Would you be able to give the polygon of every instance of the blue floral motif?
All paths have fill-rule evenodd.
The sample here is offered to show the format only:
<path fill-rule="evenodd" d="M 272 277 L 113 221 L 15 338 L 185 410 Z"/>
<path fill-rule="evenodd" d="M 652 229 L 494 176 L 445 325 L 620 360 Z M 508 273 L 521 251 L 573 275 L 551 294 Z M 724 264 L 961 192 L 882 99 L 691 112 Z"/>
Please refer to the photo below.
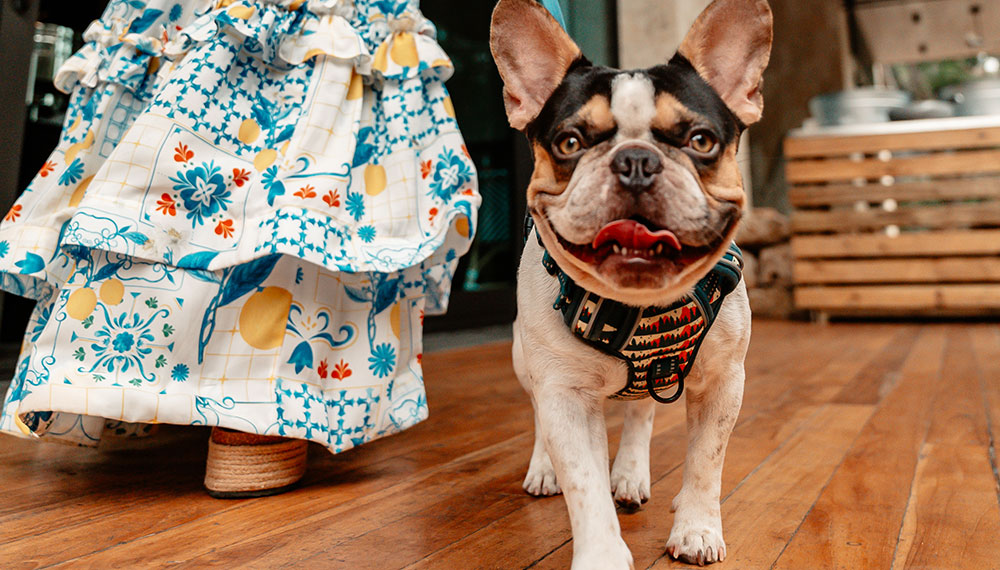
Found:
<path fill-rule="evenodd" d="M 371 243 L 374 239 L 376 235 L 376 229 L 371 225 L 367 225 L 359 228 L 358 233 L 359 238 L 366 243 Z"/>
<path fill-rule="evenodd" d="M 204 219 L 226 209 L 231 202 L 229 198 L 230 193 L 220 169 L 212 161 L 193 168 L 169 179 L 176 184 L 172 188 L 179 192 L 184 206 L 188 211 L 186 217 L 193 220 L 194 225 L 204 225 Z"/>
<path fill-rule="evenodd" d="M 169 15 L 169 19 L 173 22 L 179 20 L 182 15 L 183 11 L 182 5 L 178 3 L 173 6 L 170 10 Z"/>
<path fill-rule="evenodd" d="M 369 368 L 376 376 L 380 378 L 388 376 L 392 371 L 395 366 L 396 356 L 394 348 L 389 343 L 384 343 L 376 346 L 368 360 L 370 364 Z"/>
<path fill-rule="evenodd" d="M 5 258 L 8 253 L 10 249 L 10 243 L 6 240 L 2 240 L 4 241 L 0 241 L 0 259 Z"/>
<path fill-rule="evenodd" d="M 19 273 L 24 274 L 32 274 L 41 271 L 45 265 L 43 258 L 36 254 L 28 252 L 23 260 L 17 261 L 14 265 L 20 269 Z"/>
<path fill-rule="evenodd" d="M 474 174 L 469 164 L 449 148 L 438 157 L 430 187 L 430 194 L 446 203 L 450 202 L 454 194 L 472 181 Z"/>
<path fill-rule="evenodd" d="M 59 185 L 66 186 L 79 182 L 82 179 L 84 170 L 84 165 L 81 159 L 77 158 L 72 161 L 72 162 L 61 175 L 58 181 Z"/>
<path fill-rule="evenodd" d="M 137 313 L 124 312 L 115 318 L 111 317 L 104 305 L 100 303 L 99 307 L 105 312 L 106 324 L 95 333 L 96 338 L 91 345 L 97 360 L 87 372 L 94 372 L 99 366 L 110 372 L 125 372 L 134 367 L 138 369 L 138 374 L 147 382 L 155 382 L 155 376 L 144 371 L 144 361 L 151 353 L 153 349 L 147 345 L 155 341 L 151 326 L 156 317 L 168 315 L 168 311 L 162 308 L 145 319 Z"/>
<path fill-rule="evenodd" d="M 355 221 L 359 221 L 364 215 L 365 208 L 364 201 L 362 194 L 358 192 L 353 192 L 349 191 L 347 194 L 346 203 L 346 208 L 349 214 L 353 217 Z"/>
<path fill-rule="evenodd" d="M 189 367 L 185 364 L 181 363 L 174 366 L 171 371 L 171 377 L 174 381 L 178 382 L 182 382 L 186 381 L 189 375 Z"/>
<path fill-rule="evenodd" d="M 277 178 L 278 168 L 277 166 L 272 166 L 263 173 L 262 180 L 264 189 L 268 191 L 267 200 L 268 204 L 273 206 L 275 198 L 285 194 L 285 187 L 283 182 Z"/>

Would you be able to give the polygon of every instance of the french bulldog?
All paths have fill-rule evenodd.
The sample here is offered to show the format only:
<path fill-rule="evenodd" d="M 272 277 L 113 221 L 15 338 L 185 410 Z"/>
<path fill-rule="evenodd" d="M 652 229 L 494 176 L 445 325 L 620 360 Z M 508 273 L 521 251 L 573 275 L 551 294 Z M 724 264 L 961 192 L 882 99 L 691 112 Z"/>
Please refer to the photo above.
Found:
<path fill-rule="evenodd" d="M 513 362 L 518 379 L 529 394 L 535 411 L 535 441 L 523 489 L 536 497 L 562 493 L 568 508 L 574 540 L 573 568 L 632 568 L 633 558 L 621 535 L 615 504 L 635 510 L 650 496 L 649 453 L 656 401 L 651 398 L 628 400 L 619 450 L 610 471 L 603 403 L 631 383 L 635 364 L 580 339 L 580 314 L 593 319 L 594 302 L 569 318 L 557 308 L 566 304 L 568 282 L 600 301 L 628 308 L 670 307 L 689 297 L 728 252 L 746 201 L 736 155 L 740 134 L 762 116 L 761 84 L 772 42 L 772 14 L 765 0 L 714 0 L 699 17 L 670 61 L 647 69 L 625 71 L 591 64 L 548 11 L 534 0 L 499 0 L 492 17 L 491 50 L 504 84 L 503 97 L 510 125 L 528 136 L 535 165 L 526 196 L 533 229 L 527 238 L 518 273 L 518 314 L 514 327 Z M 665 549 L 674 558 L 701 565 L 726 559 L 720 504 L 721 475 L 727 444 L 741 407 L 751 323 L 746 286 L 739 280 L 720 305 L 681 384 L 686 404 L 688 443 L 681 489 L 673 499 L 674 521 Z"/>

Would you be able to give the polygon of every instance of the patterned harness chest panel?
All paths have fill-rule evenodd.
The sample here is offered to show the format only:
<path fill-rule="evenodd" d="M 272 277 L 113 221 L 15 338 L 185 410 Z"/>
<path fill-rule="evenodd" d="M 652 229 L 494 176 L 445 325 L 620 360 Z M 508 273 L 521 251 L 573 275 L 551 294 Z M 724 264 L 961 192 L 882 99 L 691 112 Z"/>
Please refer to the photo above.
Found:
<path fill-rule="evenodd" d="M 740 250 L 733 244 L 719 262 L 696 286 L 692 292 L 669 306 L 638 308 L 600 297 L 581 288 L 562 271 L 546 251 L 542 262 L 548 273 L 560 281 L 560 294 L 552 307 L 562 313 L 564 321 L 573 334 L 592 347 L 623 360 L 630 368 L 626 387 L 612 395 L 610 399 L 629 400 L 650 397 L 665 403 L 676 401 L 683 392 L 683 381 L 694 362 L 702 341 L 715 319 L 724 299 L 739 283 L 743 263 Z M 670 397 L 660 395 L 672 389 Z"/>

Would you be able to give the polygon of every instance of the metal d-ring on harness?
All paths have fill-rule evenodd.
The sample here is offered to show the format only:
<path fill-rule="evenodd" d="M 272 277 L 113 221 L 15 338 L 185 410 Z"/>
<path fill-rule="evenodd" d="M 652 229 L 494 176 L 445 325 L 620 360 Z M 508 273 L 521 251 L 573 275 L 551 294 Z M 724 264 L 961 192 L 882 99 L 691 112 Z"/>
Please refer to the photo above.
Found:
<path fill-rule="evenodd" d="M 727 252 L 704 278 L 698 282 L 692 291 L 674 303 L 664 307 L 634 307 L 595 295 L 576 284 L 555 262 L 546 249 L 542 262 L 547 272 L 558 279 L 561 290 L 552 308 L 561 312 L 564 321 L 573 334 L 592 347 L 624 361 L 628 367 L 628 381 L 625 387 L 608 398 L 624 400 L 637 399 L 648 396 L 661 403 L 671 403 L 679 399 L 683 392 L 685 378 L 694 362 L 705 335 L 713 324 L 724 299 L 738 284 L 742 275 L 743 260 L 739 248 L 732 243 Z M 534 225 L 529 214 L 524 224 L 526 241 Z M 674 392 L 667 397 L 659 394 L 676 385 Z"/>

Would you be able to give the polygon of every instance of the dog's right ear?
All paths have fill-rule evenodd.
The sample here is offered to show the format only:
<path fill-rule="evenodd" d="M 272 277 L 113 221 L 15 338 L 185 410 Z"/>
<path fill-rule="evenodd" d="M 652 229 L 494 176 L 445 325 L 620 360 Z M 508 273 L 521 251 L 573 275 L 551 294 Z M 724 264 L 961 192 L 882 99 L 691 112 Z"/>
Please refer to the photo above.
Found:
<path fill-rule="evenodd" d="M 510 126 L 521 131 L 537 117 L 545 103 L 561 82 L 572 63 L 581 56 L 580 50 L 559 24 L 545 8 L 534 0 L 500 0 L 493 12 L 490 39 L 491 51 L 504 83 L 503 95 Z"/>

